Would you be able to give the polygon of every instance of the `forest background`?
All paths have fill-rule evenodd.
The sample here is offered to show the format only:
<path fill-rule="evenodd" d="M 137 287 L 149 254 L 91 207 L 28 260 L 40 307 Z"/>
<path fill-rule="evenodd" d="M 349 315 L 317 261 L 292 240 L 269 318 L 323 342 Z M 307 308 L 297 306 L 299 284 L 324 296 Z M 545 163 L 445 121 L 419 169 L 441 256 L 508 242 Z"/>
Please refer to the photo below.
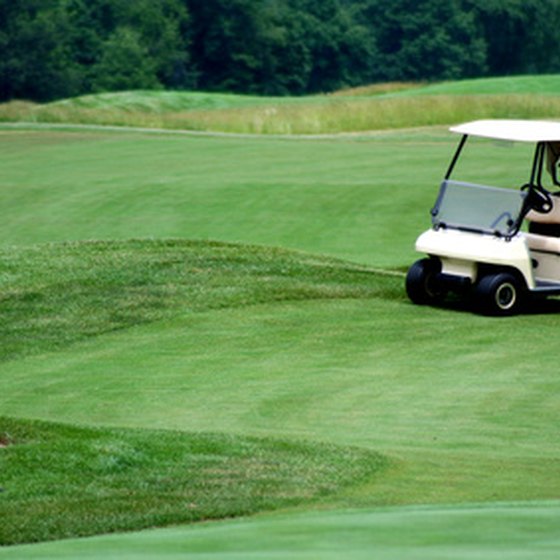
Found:
<path fill-rule="evenodd" d="M 199 90 L 272 95 L 303 95 L 386 81 L 432 81 L 477 77 L 560 72 L 560 52 L 554 48 L 560 43 L 560 2 L 553 0 L 134 0 L 0 0 L 0 100 L 25 99 L 40 102 L 98 92 L 137 89 Z"/>

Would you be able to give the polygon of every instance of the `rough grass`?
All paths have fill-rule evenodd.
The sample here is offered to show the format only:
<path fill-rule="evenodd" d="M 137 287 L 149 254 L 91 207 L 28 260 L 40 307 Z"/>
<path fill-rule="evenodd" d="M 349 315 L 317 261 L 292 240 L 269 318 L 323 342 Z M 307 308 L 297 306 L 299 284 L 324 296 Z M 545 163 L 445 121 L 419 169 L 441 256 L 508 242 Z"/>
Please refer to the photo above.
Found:
<path fill-rule="evenodd" d="M 382 84 L 339 92 L 333 95 L 302 98 L 275 98 L 191 92 L 129 92 L 93 95 L 42 105 L 18 102 L 12 102 L 0 106 L 0 122 L 64 123 L 127 126 L 164 129 L 256 134 L 291 135 L 333 134 L 448 124 L 479 118 L 556 118 L 560 113 L 560 99 L 557 95 L 560 76 L 522 76 L 513 78 L 496 78 L 444 83 L 422 87 L 418 84 Z"/>
<path fill-rule="evenodd" d="M 560 114 L 560 98 L 549 96 L 521 95 L 491 96 L 476 96 L 438 95 L 424 97 L 368 99 L 347 99 L 338 96 L 328 103 L 304 105 L 282 105 L 256 109 L 250 108 L 199 112 L 195 114 L 167 114 L 160 120 L 162 128 L 228 132 L 232 133 L 305 135 L 349 133 L 451 124 L 481 118 L 499 118 L 554 119 Z"/>
<path fill-rule="evenodd" d="M 0 546 L 68 538 L 248 515 L 263 511 L 298 505 L 338 492 L 344 487 L 373 478 L 386 461 L 377 454 L 356 448 L 289 442 L 234 436 L 155 431 L 109 430 L 79 428 L 49 423 L 0 418 Z"/>
<path fill-rule="evenodd" d="M 396 292 L 395 279 L 389 276 L 378 277 L 367 269 L 339 261 L 281 250 L 205 242 L 169 241 L 96 242 L 64 244 L 0 250 L 0 361 L 31 353 L 53 351 L 75 341 L 182 313 L 189 313 L 217 309 L 248 306 L 266 302 L 379 297 Z"/>
<path fill-rule="evenodd" d="M 370 96 L 375 96 L 399 93 L 406 91 L 411 91 L 413 92 L 423 87 L 424 83 L 422 82 L 389 82 L 385 83 L 381 83 L 355 87 L 337 91 L 331 94 L 333 96 L 355 97 Z"/>
<path fill-rule="evenodd" d="M 93 109 L 70 105 L 43 106 L 8 104 L 0 107 L 0 122 L 54 123 L 87 124 L 166 129 L 249 134 L 298 135 L 334 134 L 450 124 L 478 118 L 555 118 L 560 112 L 560 98 L 549 96 L 514 94 L 505 96 L 483 95 L 444 95 L 384 98 L 350 97 L 339 96 L 323 102 L 270 104 L 262 103 L 258 106 L 240 107 L 223 109 L 158 112 L 143 110 L 124 110 L 110 106 Z"/>

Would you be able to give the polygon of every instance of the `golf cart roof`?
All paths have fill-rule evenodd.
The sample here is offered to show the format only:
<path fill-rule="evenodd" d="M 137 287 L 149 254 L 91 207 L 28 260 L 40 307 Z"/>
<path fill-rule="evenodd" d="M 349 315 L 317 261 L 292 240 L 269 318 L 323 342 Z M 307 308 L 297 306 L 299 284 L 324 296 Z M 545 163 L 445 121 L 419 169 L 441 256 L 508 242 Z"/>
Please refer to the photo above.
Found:
<path fill-rule="evenodd" d="M 501 140 L 511 141 L 532 142 L 553 142 L 560 141 L 560 122 L 529 120 L 481 120 L 470 122 L 455 126 L 450 128 L 451 131 L 465 135 L 470 135 Z"/>

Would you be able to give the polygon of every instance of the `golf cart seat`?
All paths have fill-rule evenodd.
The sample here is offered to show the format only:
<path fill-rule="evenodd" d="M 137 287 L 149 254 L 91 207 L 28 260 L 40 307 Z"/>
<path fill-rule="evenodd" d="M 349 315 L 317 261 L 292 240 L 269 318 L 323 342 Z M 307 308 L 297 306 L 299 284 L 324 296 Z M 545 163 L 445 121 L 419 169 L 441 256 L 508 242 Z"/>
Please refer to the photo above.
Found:
<path fill-rule="evenodd" d="M 556 254 L 560 255 L 560 237 L 552 237 L 547 235 L 543 235 L 531 233 L 526 233 L 525 237 L 527 241 L 527 245 L 530 250 L 542 253 L 552 254 Z"/>
<path fill-rule="evenodd" d="M 529 232 L 541 236 L 545 236 L 560 237 L 560 198 L 557 196 L 552 196 L 553 207 L 551 211 L 546 213 L 538 212 L 534 210 L 530 210 L 525 217 L 529 224 Z"/>

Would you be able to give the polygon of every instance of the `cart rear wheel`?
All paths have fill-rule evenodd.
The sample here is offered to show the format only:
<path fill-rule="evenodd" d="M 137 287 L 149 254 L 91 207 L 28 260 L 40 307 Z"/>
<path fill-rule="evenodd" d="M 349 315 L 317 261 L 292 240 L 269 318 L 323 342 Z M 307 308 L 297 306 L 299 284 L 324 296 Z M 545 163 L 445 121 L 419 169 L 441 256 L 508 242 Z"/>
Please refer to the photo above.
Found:
<path fill-rule="evenodd" d="M 441 301 L 445 295 L 445 291 L 438 277 L 441 271 L 441 262 L 437 259 L 424 258 L 416 262 L 410 267 L 406 279 L 406 290 L 409 297 L 413 303 L 423 305 L 436 303 Z"/>
<path fill-rule="evenodd" d="M 481 313 L 488 315 L 501 316 L 513 315 L 519 312 L 522 308 L 525 292 L 522 282 L 514 275 L 506 272 L 484 276 L 478 283 L 475 288 L 475 296 L 477 305 Z"/>

